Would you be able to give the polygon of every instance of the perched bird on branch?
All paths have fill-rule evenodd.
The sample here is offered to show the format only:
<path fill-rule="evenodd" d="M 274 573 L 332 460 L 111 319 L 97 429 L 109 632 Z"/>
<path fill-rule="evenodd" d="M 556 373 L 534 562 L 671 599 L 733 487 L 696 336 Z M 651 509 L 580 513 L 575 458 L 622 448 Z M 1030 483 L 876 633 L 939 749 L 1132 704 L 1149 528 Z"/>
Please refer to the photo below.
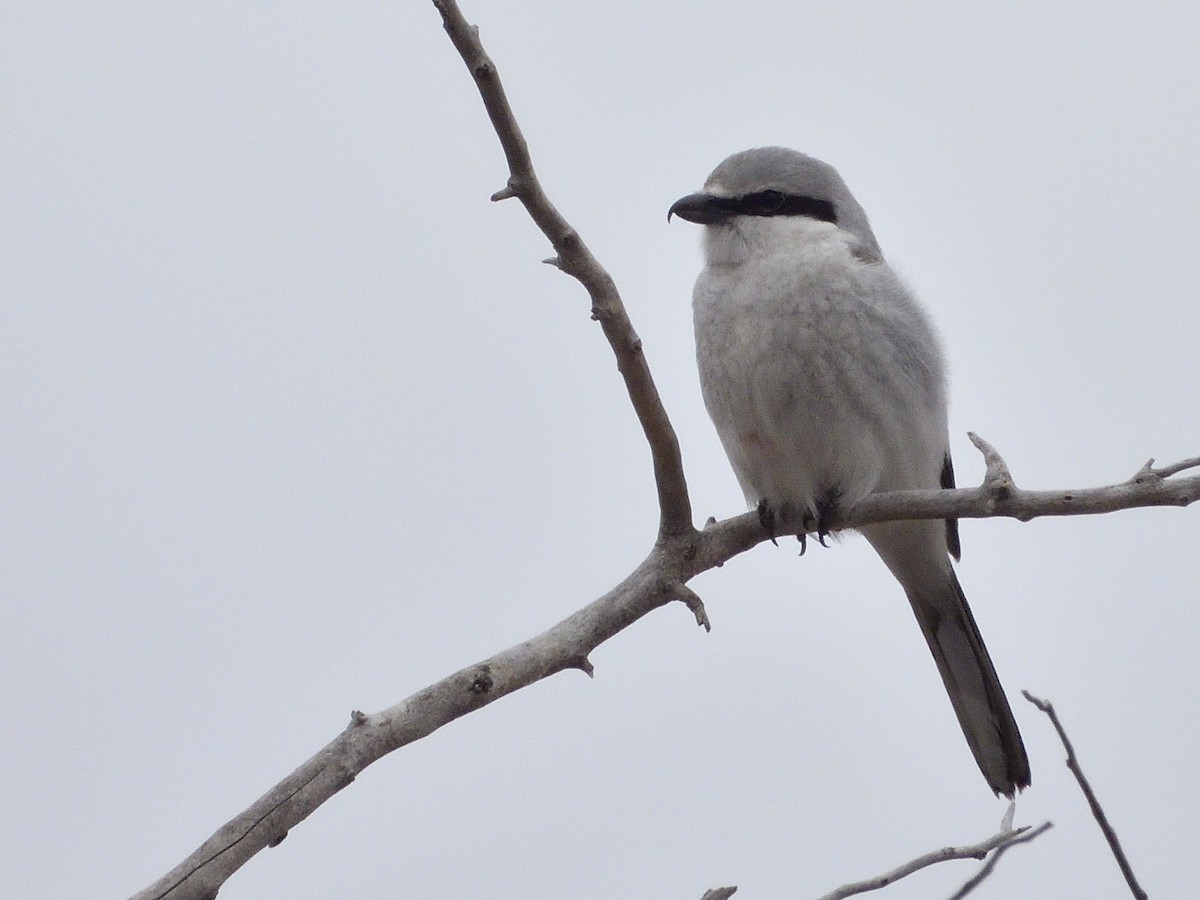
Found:
<path fill-rule="evenodd" d="M 864 211 L 832 166 L 792 150 L 769 146 L 732 155 L 711 172 L 702 192 L 682 197 L 668 213 L 704 226 L 704 265 L 693 295 L 697 355 L 704 399 L 743 492 L 771 534 L 816 532 L 822 542 L 838 512 L 874 492 L 953 487 L 943 354 L 923 309 L 885 260 Z M 879 523 L 860 529 L 905 590 L 931 651 L 967 741 L 990 788 L 1010 797 L 1031 782 L 1029 764 L 1018 728 L 949 558 L 960 554 L 956 520 Z"/>

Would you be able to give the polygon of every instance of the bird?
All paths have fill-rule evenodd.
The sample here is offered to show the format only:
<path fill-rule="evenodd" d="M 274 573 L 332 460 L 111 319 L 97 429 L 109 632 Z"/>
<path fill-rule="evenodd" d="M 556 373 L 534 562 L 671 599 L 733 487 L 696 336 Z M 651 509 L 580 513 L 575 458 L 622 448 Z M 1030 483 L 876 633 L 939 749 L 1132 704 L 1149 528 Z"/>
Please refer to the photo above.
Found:
<path fill-rule="evenodd" d="M 667 214 L 703 226 L 704 265 L 693 288 L 693 313 L 697 361 L 704 402 L 744 495 L 773 540 L 780 528 L 801 538 L 812 529 L 823 545 L 837 514 L 876 492 L 954 487 L 949 445 L 945 364 L 939 337 L 914 295 L 886 261 L 864 211 L 833 165 L 784 147 L 760 147 L 732 154 L 714 169 L 701 190 L 676 200 Z M 1016 721 L 950 560 L 962 556 L 956 519 L 884 522 L 858 528 L 903 588 L 931 652 L 968 745 L 990 789 L 1011 799 L 1031 782 L 1029 762 Z"/>

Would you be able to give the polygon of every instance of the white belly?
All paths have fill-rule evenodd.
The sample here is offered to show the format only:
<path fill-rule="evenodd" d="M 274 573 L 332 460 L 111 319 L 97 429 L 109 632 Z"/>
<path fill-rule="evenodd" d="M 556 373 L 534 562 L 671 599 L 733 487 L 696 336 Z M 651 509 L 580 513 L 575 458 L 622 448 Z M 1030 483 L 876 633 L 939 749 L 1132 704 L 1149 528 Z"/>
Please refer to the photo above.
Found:
<path fill-rule="evenodd" d="M 802 254 L 752 259 L 739 266 L 710 266 L 701 273 L 694 296 L 697 353 L 704 399 L 749 504 L 762 501 L 810 512 L 831 492 L 848 505 L 877 490 L 937 486 L 946 443 L 944 403 L 940 357 L 933 334 L 905 288 L 884 264 L 864 265 L 845 252 L 842 242 Z"/>

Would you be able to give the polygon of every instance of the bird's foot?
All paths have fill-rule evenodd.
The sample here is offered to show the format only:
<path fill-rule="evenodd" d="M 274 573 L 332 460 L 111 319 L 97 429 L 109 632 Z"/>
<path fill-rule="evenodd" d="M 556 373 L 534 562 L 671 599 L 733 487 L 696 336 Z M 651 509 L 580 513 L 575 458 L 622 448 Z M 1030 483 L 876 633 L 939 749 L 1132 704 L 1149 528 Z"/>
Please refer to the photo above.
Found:
<path fill-rule="evenodd" d="M 802 523 L 802 554 L 804 542 L 803 538 L 804 532 L 815 530 L 818 542 L 823 547 L 830 547 L 825 539 L 831 532 L 831 527 L 837 516 L 840 497 L 840 491 L 836 488 L 831 488 L 815 502 L 815 511 L 805 511 Z"/>
<path fill-rule="evenodd" d="M 802 546 L 801 553 L 802 556 L 806 547 L 807 532 L 815 532 L 817 536 L 817 542 L 824 547 L 828 547 L 825 538 L 829 532 L 819 516 L 806 511 L 801 522 L 801 529 L 798 536 Z"/>

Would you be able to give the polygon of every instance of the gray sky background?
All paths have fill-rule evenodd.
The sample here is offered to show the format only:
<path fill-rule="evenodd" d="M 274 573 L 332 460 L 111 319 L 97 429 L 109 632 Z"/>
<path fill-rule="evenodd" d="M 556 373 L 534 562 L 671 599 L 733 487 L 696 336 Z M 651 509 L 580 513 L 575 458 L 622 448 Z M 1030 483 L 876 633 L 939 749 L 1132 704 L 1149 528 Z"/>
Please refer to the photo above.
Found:
<path fill-rule="evenodd" d="M 471 80 L 428 3 L 12 4 L 0 14 L 0 245 L 0 715 L 0 895 L 17 898 L 123 897 L 158 877 L 337 733 L 353 709 L 379 710 L 458 668 L 538 633 L 613 585 L 645 555 L 656 521 L 648 453 L 583 290 L 541 261 L 551 250 L 517 204 L 487 202 L 507 173 Z M 664 217 L 730 151 L 776 142 L 834 162 L 869 213 L 884 250 L 928 306 L 946 341 L 952 374 L 951 432 L 961 484 L 978 483 L 983 466 L 964 434 L 974 429 L 999 447 L 1024 487 L 1080 487 L 1124 481 L 1151 455 L 1165 463 L 1200 453 L 1196 247 L 1200 229 L 1200 21 L 1184 4 L 467 3 L 504 79 L 549 194 L 616 277 L 681 438 L 698 520 L 741 512 L 741 497 L 701 403 L 692 355 L 689 291 L 699 264 L 698 229 Z M 715 625 L 706 636 L 678 604 L 653 614 L 595 652 L 596 680 L 564 672 L 387 758 L 227 883 L 221 898 L 697 898 L 711 885 L 741 884 L 743 897 L 812 897 L 935 848 L 990 836 L 1004 811 L 976 770 L 904 596 L 860 538 L 828 550 L 762 547 L 695 581 Z M 1124 897 L 1125 888 L 1068 772 L 1048 721 L 1018 696 L 1023 687 L 1053 700 L 1151 895 L 1184 896 L 1197 884 L 1200 510 L 1162 509 L 1067 520 L 964 522 L 961 578 L 1022 727 L 1035 770 L 1017 821 L 1057 827 L 1006 858 L 981 898 Z M 879 896 L 944 897 L 976 869 L 960 862 L 918 875 Z"/>

